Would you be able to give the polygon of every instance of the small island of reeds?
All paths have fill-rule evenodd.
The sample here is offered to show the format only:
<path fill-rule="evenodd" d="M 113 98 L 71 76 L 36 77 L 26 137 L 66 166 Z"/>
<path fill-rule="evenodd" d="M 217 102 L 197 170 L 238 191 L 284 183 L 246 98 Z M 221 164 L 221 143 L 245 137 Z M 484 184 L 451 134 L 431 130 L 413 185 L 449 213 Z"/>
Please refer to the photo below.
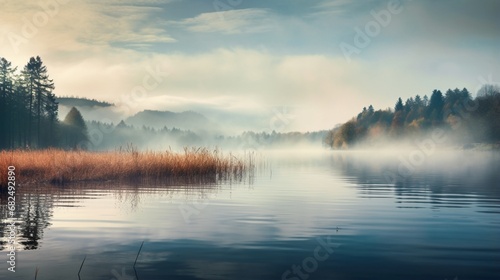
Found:
<path fill-rule="evenodd" d="M 204 148 L 185 148 L 183 152 L 178 153 L 169 151 L 158 152 L 154 151 L 147 151 L 141 152 L 134 149 L 121 149 L 117 151 L 103 152 L 79 151 L 68 151 L 56 149 L 34 150 L 35 151 L 23 150 L 0 151 L 0 184 L 3 188 L 7 185 L 9 166 L 13 166 L 15 170 L 16 182 L 24 184 L 41 184 L 45 183 L 62 184 L 74 182 L 122 180 L 165 180 L 182 177 L 189 178 L 214 177 L 221 178 L 240 177 L 247 171 L 253 168 L 253 157 L 247 154 L 241 160 L 232 154 L 223 154 L 219 149 L 211 150 Z"/>

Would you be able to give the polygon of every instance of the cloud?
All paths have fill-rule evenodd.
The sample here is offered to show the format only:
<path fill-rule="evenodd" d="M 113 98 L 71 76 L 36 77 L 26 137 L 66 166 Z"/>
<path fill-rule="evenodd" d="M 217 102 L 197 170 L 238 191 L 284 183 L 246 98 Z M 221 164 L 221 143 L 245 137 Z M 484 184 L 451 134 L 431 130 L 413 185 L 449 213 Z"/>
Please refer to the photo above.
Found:
<path fill-rule="evenodd" d="M 310 16 L 317 17 L 330 17 L 347 16 L 351 17 L 355 15 L 358 16 L 358 13 L 362 13 L 368 11 L 374 7 L 378 3 L 381 1 L 373 0 L 366 0 L 361 2 L 348 0 L 328 0 L 326 1 L 322 1 L 318 3 L 313 5 L 313 11 Z"/>
<path fill-rule="evenodd" d="M 61 95 L 74 95 L 107 100 L 115 104 L 130 103 L 125 114 L 131 114 L 144 109 L 151 109 L 181 111 L 187 110 L 206 111 L 216 111 L 260 117 L 272 114 L 274 109 L 284 107 L 295 108 L 293 113 L 297 115 L 296 129 L 318 128 L 327 128 L 337 122 L 347 119 L 362 106 L 362 99 L 356 85 L 350 84 L 349 75 L 360 66 L 350 65 L 342 59 L 319 55 L 286 56 L 248 49 L 219 49 L 211 52 L 199 54 L 140 54 L 123 50 L 99 56 L 94 56 L 75 64 L 65 63 L 48 69 L 56 84 L 56 94 Z M 138 99 L 133 98 L 134 88 L 143 85 L 143 81 L 152 69 L 158 69 L 162 72 L 170 72 L 160 83 Z M 318 112 L 325 113 L 321 117 Z"/>
<path fill-rule="evenodd" d="M 185 27 L 189 30 L 195 32 L 218 32 L 226 34 L 257 33 L 269 31 L 273 29 L 272 13 L 265 9 L 260 9 L 252 8 L 250 9 L 239 9 L 206 13 L 203 13 L 195 17 L 185 19 L 177 23 L 178 24 Z"/>
<path fill-rule="evenodd" d="M 160 21 L 151 21 L 150 17 L 161 12 L 162 8 L 146 5 L 156 3 L 158 1 L 140 1 L 130 5 L 115 0 L 101 1 L 74 1 L 49 0 L 40 2 L 26 1 L 8 1 L 1 8 L 2 25 L 0 29 L 0 35 L 7 44 L 2 46 L 2 53 L 16 55 L 35 51 L 39 54 L 50 52 L 99 51 L 103 48 L 132 46 L 136 44 L 145 46 L 157 43 L 169 43 L 177 41 L 169 35 Z"/>
<path fill-rule="evenodd" d="M 160 13 L 163 9 L 154 7 L 132 6 L 122 6 L 124 5 L 110 6 L 96 5 L 100 13 L 96 12 L 93 24 L 88 27 L 88 32 L 84 38 L 87 41 L 99 43 L 155 43 L 162 42 L 167 43 L 177 41 L 169 36 L 163 28 L 160 28 L 161 22 L 156 21 L 152 22 L 149 19 L 150 15 L 156 13 Z"/>
<path fill-rule="evenodd" d="M 321 10 L 325 12 L 336 14 L 341 14 L 339 13 L 347 12 L 349 9 L 353 4 L 353 2 L 349 0 L 334 0 L 332 1 L 325 1 L 321 2 L 315 6 L 316 9 Z"/>
<path fill-rule="evenodd" d="M 259 50 L 238 48 L 232 49 L 223 48 L 212 51 L 195 54 L 189 53 L 174 53 L 168 54 L 146 53 L 123 49 L 112 50 L 70 60 L 63 60 L 58 57 L 42 57 L 47 64 L 50 76 L 55 82 L 57 96 L 74 95 L 105 100 L 125 107 L 121 112 L 127 116 L 145 109 L 180 111 L 191 110 L 202 112 L 224 112 L 227 116 L 244 114 L 250 118 L 264 118 L 273 114 L 275 108 L 287 108 L 294 117 L 288 129 L 308 130 L 325 129 L 347 120 L 359 112 L 362 108 L 371 104 L 377 109 L 390 108 L 398 97 L 406 98 L 416 94 L 430 94 L 434 88 L 445 90 L 451 87 L 466 87 L 472 90 L 477 87 L 478 78 L 500 70 L 493 60 L 487 65 L 488 55 L 479 56 L 467 51 L 449 51 L 445 54 L 439 53 L 429 56 L 429 61 L 407 55 L 418 51 L 418 45 L 412 49 L 388 50 L 379 53 L 374 61 L 355 60 L 349 64 L 344 58 L 321 54 L 311 55 L 293 55 L 277 54 Z M 152 70 L 170 74 L 161 77 L 161 82 L 134 99 L 134 88 L 144 85 L 144 80 Z M 483 69 L 470 67 L 476 62 L 487 66 Z M 461 61 L 456 61 L 455 57 L 462 57 Z"/>
<path fill-rule="evenodd" d="M 381 31 L 361 53 L 354 56 L 350 65 L 337 47 L 341 41 L 353 43 L 356 27 L 362 28 L 373 18 L 369 11 L 383 9 L 389 1 L 369 1 L 368 6 L 342 0 L 301 3 L 297 6 L 259 1 L 240 5 L 249 8 L 215 12 L 211 3 L 193 8 L 193 1 L 142 1 L 96 0 L 68 1 L 47 11 L 43 3 L 53 3 L 57 0 L 45 0 L 41 2 L 5 0 L 0 15 L 0 54 L 21 68 L 31 56 L 40 55 L 48 67 L 50 76 L 56 81 L 56 95 L 77 95 L 119 103 L 130 96 L 133 89 L 142 84 L 148 68 L 163 67 L 171 72 L 156 88 L 147 91 L 147 97 L 136 102 L 131 111 L 147 108 L 181 111 L 189 109 L 263 115 L 273 113 L 273 108 L 289 107 L 295 116 L 293 125 L 300 130 L 326 128 L 348 119 L 372 103 L 376 109 L 391 106 L 397 98 L 428 94 L 435 88 L 461 87 L 476 88 L 479 76 L 498 78 L 500 64 L 496 53 L 499 40 L 497 29 L 496 2 L 484 0 L 482 5 L 475 2 L 431 1 L 405 2 L 404 11 L 392 17 L 391 23 Z M 24 36 L 25 40 L 14 49 L 7 34 Z M 34 20 L 44 20 L 40 13 L 49 15 L 43 24 L 33 24 Z"/>

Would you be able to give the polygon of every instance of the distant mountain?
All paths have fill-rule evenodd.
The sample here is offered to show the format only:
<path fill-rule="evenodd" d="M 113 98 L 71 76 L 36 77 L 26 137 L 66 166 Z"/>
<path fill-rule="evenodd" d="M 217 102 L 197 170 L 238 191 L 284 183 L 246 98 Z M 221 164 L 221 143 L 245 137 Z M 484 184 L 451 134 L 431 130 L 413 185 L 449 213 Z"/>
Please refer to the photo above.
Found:
<path fill-rule="evenodd" d="M 112 104 L 104 101 L 100 101 L 93 99 L 82 98 L 74 97 L 59 97 L 58 96 L 57 101 L 61 105 L 69 107 L 109 107 L 114 105 Z"/>
<path fill-rule="evenodd" d="M 191 111 L 187 111 L 179 113 L 168 111 L 144 110 L 126 119 L 125 122 L 130 125 L 141 127 L 144 125 L 150 127 L 160 129 L 166 126 L 168 128 L 179 128 L 184 130 L 201 131 L 215 130 L 215 124 L 213 123 L 204 116 L 198 113 Z"/>

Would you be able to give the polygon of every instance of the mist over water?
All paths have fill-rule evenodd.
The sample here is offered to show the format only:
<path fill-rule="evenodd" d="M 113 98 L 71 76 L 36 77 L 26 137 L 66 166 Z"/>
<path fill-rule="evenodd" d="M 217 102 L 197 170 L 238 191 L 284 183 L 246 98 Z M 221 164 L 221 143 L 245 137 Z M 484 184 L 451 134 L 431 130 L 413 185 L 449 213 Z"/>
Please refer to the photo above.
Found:
<path fill-rule="evenodd" d="M 0 215 L 1 280 L 58 279 L 129 280 L 133 279 L 300 280 L 330 279 L 349 280 L 379 279 L 388 280 L 498 280 L 500 275 L 500 47 L 500 1 L 322 0 L 298 1 L 237 0 L 35 1 L 0 0 Z"/>
<path fill-rule="evenodd" d="M 140 279 L 287 279 L 301 278 L 291 270 L 296 265 L 312 279 L 373 279 L 374 275 L 381 279 L 494 279 L 498 276 L 500 215 L 499 153 L 472 151 L 437 151 L 425 158 L 420 165 L 408 165 L 412 151 L 333 151 L 301 149 L 255 151 L 256 167 L 252 176 L 242 180 L 201 182 L 180 180 L 167 183 L 118 184 L 106 183 L 58 187 L 38 186 L 20 188 L 18 203 L 32 207 L 19 209 L 19 221 L 22 247 L 19 252 L 22 266 L 12 279 L 30 279 L 36 267 L 40 268 L 38 279 L 69 279 L 75 276 L 83 258 L 87 256 L 81 278 L 112 279 L 116 274 L 135 275 L 132 266 L 141 242 L 145 241 L 136 268 Z M 309 270 L 308 262 L 321 242 L 335 244 L 325 261 L 316 259 L 317 267 Z M 5 271 L 0 271 L 0 277 L 6 276 Z M 34 215 L 43 210 L 44 216 Z"/>
<path fill-rule="evenodd" d="M 33 205 L 28 209 L 21 209 L 17 218 L 21 228 L 20 251 L 25 267 L 13 279 L 28 279 L 36 267 L 43 267 L 43 279 L 68 279 L 75 275 L 83 256 L 89 257 L 83 275 L 93 279 L 128 278 L 136 272 L 131 265 L 139 244 L 146 242 L 136 267 L 141 279 L 307 279 L 373 279 L 374 275 L 381 279 L 492 279 L 498 277 L 500 216 L 500 153 L 494 150 L 495 144 L 481 144 L 472 142 L 468 134 L 473 130 L 462 130 L 458 127 L 426 129 L 415 134 L 376 136 L 333 151 L 325 143 L 326 131 L 304 133 L 280 131 L 264 132 L 246 131 L 242 133 L 213 130 L 196 115 L 197 130 L 132 125 L 126 121 L 118 123 L 86 122 L 89 136 L 87 149 L 94 151 L 160 151 L 183 152 L 185 148 L 206 147 L 255 164 L 251 172 L 234 180 L 211 176 L 206 181 L 190 178 L 169 182 L 139 181 L 131 184 L 110 182 L 80 186 L 47 187 L 42 185 L 20 191 L 20 205 Z M 315 254 L 318 247 L 327 253 L 319 258 Z M 64 269 L 57 270 L 55 263 L 64 265 Z"/>

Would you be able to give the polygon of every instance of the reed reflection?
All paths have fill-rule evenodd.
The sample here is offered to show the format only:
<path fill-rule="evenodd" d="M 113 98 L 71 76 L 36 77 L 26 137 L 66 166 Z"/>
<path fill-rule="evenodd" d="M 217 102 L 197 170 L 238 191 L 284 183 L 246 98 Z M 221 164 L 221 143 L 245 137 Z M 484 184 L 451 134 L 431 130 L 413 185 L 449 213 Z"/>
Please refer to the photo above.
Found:
<path fill-rule="evenodd" d="M 49 184 L 43 185 L 25 185 L 18 188 L 16 194 L 16 207 L 13 218 L 18 229 L 16 239 L 18 251 L 25 250 L 35 250 L 40 248 L 45 230 L 51 226 L 51 221 L 55 208 L 65 208 L 80 207 L 85 200 L 96 199 L 110 195 L 116 200 L 116 206 L 129 213 L 137 211 L 143 203 L 142 197 L 154 195 L 169 200 L 173 200 L 174 196 L 182 195 L 189 199 L 205 199 L 215 196 L 220 190 L 220 185 L 248 183 L 252 184 L 254 175 L 241 173 L 223 177 L 215 176 L 182 177 L 159 180 L 141 180 L 117 182 L 83 183 L 76 184 L 56 185 Z M 7 219 L 2 219 L 0 226 L 0 249 L 5 250 L 7 246 L 8 223 Z M 8 204 L 7 193 L 0 192 L 0 209 L 2 217 L 8 217 Z"/>

